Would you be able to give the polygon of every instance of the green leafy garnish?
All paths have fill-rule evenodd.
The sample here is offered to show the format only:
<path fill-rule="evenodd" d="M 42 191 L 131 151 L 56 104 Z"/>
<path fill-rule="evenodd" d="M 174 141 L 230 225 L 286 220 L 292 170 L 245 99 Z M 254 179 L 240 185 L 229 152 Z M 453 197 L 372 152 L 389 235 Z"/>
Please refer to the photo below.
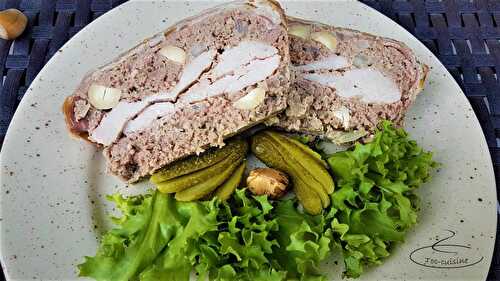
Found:
<path fill-rule="evenodd" d="M 84 263 L 79 266 L 81 276 L 91 277 L 97 280 L 116 281 L 134 280 L 149 281 L 155 280 L 188 281 L 191 272 L 196 272 L 199 280 L 262 280 L 286 280 L 291 277 L 300 280 L 321 280 L 317 268 L 319 262 L 327 257 L 332 239 L 326 223 L 321 216 L 313 217 L 298 212 L 296 208 L 297 203 L 295 198 L 277 202 L 274 207 L 266 196 L 252 196 L 244 189 L 239 189 L 228 202 L 220 202 L 216 199 L 208 202 L 177 202 L 172 196 L 156 192 L 151 195 L 124 198 L 118 195 L 110 197 L 123 212 L 123 216 L 114 220 L 119 226 L 106 234 L 95 257 L 86 257 Z"/>
<path fill-rule="evenodd" d="M 279 232 L 275 234 L 279 242 L 280 247 L 276 250 L 275 255 L 278 261 L 283 268 L 288 271 L 288 276 L 301 280 L 327 280 L 318 270 L 318 264 L 329 256 L 332 240 L 331 231 L 328 227 L 327 221 L 322 215 L 312 216 L 298 211 L 292 200 L 279 201 L 275 210 L 279 228 Z"/>
<path fill-rule="evenodd" d="M 85 257 L 85 261 L 79 265 L 80 275 L 93 278 L 99 281 L 157 280 L 188 281 L 193 271 L 199 280 L 234 281 L 278 281 L 287 280 L 310 281 L 326 281 L 327 277 L 321 274 L 318 264 L 329 256 L 332 250 L 338 248 L 343 252 L 346 277 L 359 277 L 367 265 L 381 264 L 389 255 L 395 243 L 403 241 L 409 228 L 417 223 L 418 199 L 414 192 L 420 185 L 429 179 L 431 169 L 437 165 L 432 159 L 432 154 L 424 151 L 412 141 L 404 130 L 395 128 L 388 122 L 382 122 L 371 143 L 363 144 L 357 143 L 352 149 L 330 155 L 327 160 L 333 174 L 337 188 L 330 196 L 332 204 L 319 215 L 313 216 L 300 211 L 296 197 L 278 201 L 269 201 L 266 196 L 254 196 L 244 189 L 238 189 L 229 200 L 222 202 L 217 199 L 201 202 L 178 202 L 170 195 L 158 192 L 125 198 L 119 195 L 108 196 L 122 213 L 121 217 L 112 219 L 117 226 L 103 236 L 99 249 L 94 257 Z"/>
<path fill-rule="evenodd" d="M 418 199 L 413 191 L 429 179 L 431 169 L 437 165 L 432 159 L 432 153 L 423 151 L 414 141 L 409 139 L 407 133 L 402 129 L 393 127 L 391 123 L 386 121 L 381 123 L 379 129 L 370 143 L 364 144 L 357 143 L 352 150 L 340 152 L 331 155 L 327 160 L 334 174 L 338 189 L 331 195 L 335 218 L 332 223 L 332 229 L 337 242 L 342 246 L 346 268 L 345 275 L 349 277 L 359 277 L 363 271 L 363 264 L 380 264 L 385 257 L 389 256 L 389 252 L 393 243 L 403 241 L 406 233 L 410 227 L 417 223 Z"/>
<path fill-rule="evenodd" d="M 168 244 L 174 251 L 169 251 L 170 255 L 178 255 L 184 258 L 183 251 L 193 239 L 197 239 L 200 235 L 217 228 L 215 217 L 218 210 L 212 203 L 178 203 L 170 196 L 155 191 L 153 195 L 137 196 L 124 198 L 117 194 L 108 198 L 114 202 L 124 215 L 120 218 L 115 218 L 114 221 L 119 227 L 111 230 L 103 237 L 100 247 L 95 257 L 86 257 L 84 263 L 79 266 L 81 276 L 91 277 L 97 280 L 133 280 L 142 272 L 149 272 L 156 266 L 151 263 L 157 262 L 157 258 Z M 173 280 L 185 280 L 183 279 L 169 279 Z"/>

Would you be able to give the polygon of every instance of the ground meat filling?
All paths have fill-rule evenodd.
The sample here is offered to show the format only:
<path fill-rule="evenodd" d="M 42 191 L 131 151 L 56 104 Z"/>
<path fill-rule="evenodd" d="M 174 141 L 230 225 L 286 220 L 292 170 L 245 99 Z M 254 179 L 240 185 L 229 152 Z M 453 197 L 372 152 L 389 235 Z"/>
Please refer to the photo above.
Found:
<path fill-rule="evenodd" d="M 126 180 L 132 182 L 150 174 L 168 163 L 195 153 L 199 153 L 210 146 L 222 146 L 224 139 L 282 112 L 286 107 L 286 99 L 290 82 L 288 38 L 283 12 L 273 1 L 240 1 L 216 8 L 180 22 L 161 34 L 147 40 L 108 65 L 86 76 L 70 100 L 73 107 L 71 114 L 66 114 L 73 122 L 67 122 L 70 127 L 74 124 L 83 124 L 80 129 L 88 134 L 88 139 L 105 147 L 104 154 L 108 162 L 108 171 Z M 97 106 L 92 98 L 112 100 Z M 97 94 L 92 94 L 95 89 L 102 91 Z M 111 99 L 120 95 L 119 100 Z"/>
<path fill-rule="evenodd" d="M 372 131 L 381 119 L 387 119 L 399 124 L 402 120 L 406 111 L 421 88 L 427 70 L 420 66 L 411 50 L 399 42 L 347 29 L 337 28 L 315 23 L 291 19 L 288 26 L 300 25 L 301 31 L 290 36 L 290 54 L 296 79 L 291 88 L 286 113 L 280 114 L 277 126 L 290 131 L 310 133 L 327 137 L 338 131 L 365 130 Z M 334 48 L 328 48 L 323 41 L 313 39 L 313 33 L 326 32 L 336 39 Z"/>
<path fill-rule="evenodd" d="M 211 50 L 204 52 L 187 64 L 178 82 L 172 91 L 149 96 L 140 101 L 134 102 L 122 101 L 105 116 L 99 126 L 91 132 L 90 139 L 107 146 L 113 143 L 120 135 L 123 130 L 127 136 L 145 129 L 156 120 L 173 114 L 177 109 L 226 93 L 231 94 L 237 93 L 248 87 L 261 82 L 274 73 L 279 66 L 281 59 L 275 47 L 256 41 L 243 41 L 236 46 L 228 49 L 218 56 L 216 50 Z"/>

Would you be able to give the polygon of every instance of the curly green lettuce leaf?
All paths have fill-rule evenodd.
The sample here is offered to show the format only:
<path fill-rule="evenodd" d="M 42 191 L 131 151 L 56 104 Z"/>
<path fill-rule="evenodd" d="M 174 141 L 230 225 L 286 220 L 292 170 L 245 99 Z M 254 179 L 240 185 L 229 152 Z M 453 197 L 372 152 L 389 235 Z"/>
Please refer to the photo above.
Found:
<path fill-rule="evenodd" d="M 387 242 L 377 237 L 372 237 L 365 234 L 349 234 L 349 225 L 340 223 L 337 219 L 334 219 L 332 223 L 332 229 L 334 236 L 338 236 L 339 241 L 343 247 L 343 253 L 345 266 L 346 270 L 345 275 L 352 277 L 358 277 L 363 273 L 364 263 L 378 264 L 382 264 L 382 259 L 389 256 L 388 246 Z"/>
<path fill-rule="evenodd" d="M 253 196 L 243 189 L 237 191 L 234 196 L 226 205 L 226 212 L 222 215 L 227 222 L 220 225 L 221 231 L 218 235 L 218 244 L 217 252 L 221 254 L 220 258 L 223 262 L 217 271 L 210 275 L 215 278 L 209 280 L 277 280 L 290 280 L 294 279 L 303 281 L 326 280 L 325 276 L 320 275 L 318 264 L 329 256 L 332 238 L 327 219 L 322 216 L 310 216 L 297 210 L 297 200 L 292 198 L 271 203 L 266 196 Z"/>
<path fill-rule="evenodd" d="M 293 199 L 278 201 L 274 214 L 279 226 L 279 232 L 274 233 L 278 240 L 279 246 L 275 251 L 274 255 L 282 268 L 287 271 L 287 276 L 289 279 L 308 280 L 326 280 L 326 277 L 321 275 L 318 268 L 319 263 L 328 257 L 330 253 L 330 246 L 332 239 L 331 232 L 328 228 L 326 219 L 321 215 L 313 216 L 300 212 L 295 206 L 297 202 Z"/>
<path fill-rule="evenodd" d="M 381 123 L 372 141 L 366 144 L 357 143 L 353 149 L 333 154 L 327 160 L 335 177 L 338 189 L 331 195 L 335 216 L 331 224 L 336 243 L 340 244 L 343 249 L 346 268 L 345 275 L 349 277 L 359 277 L 362 273 L 365 264 L 380 264 L 382 260 L 388 256 L 390 247 L 394 243 L 403 241 L 409 228 L 417 223 L 418 199 L 413 191 L 430 178 L 430 172 L 437 165 L 432 159 L 432 154 L 419 147 L 415 141 L 411 140 L 403 129 L 394 127 L 390 122 L 386 121 Z"/>
<path fill-rule="evenodd" d="M 216 217 L 218 209 L 213 202 L 193 203 L 187 203 L 177 202 L 172 196 L 156 192 L 150 195 L 125 198 L 119 195 L 115 195 L 110 198 L 123 213 L 122 217 L 113 219 L 118 227 L 108 232 L 102 239 L 100 247 L 95 257 L 86 257 L 85 262 L 79 265 L 80 275 L 104 281 L 135 280 L 141 275 L 141 279 L 148 280 L 152 276 L 168 276 L 167 280 L 189 280 L 185 278 L 193 270 L 194 258 L 193 249 L 198 249 L 195 243 L 200 236 L 209 231 L 215 231 L 217 227 Z M 157 264 L 161 264 L 161 272 L 157 271 Z M 170 262 L 175 260 L 175 266 Z M 172 270 L 167 273 L 162 272 Z"/>
<path fill-rule="evenodd" d="M 140 275 L 140 281 L 159 280 L 188 281 L 191 272 L 196 271 L 198 275 L 198 280 L 240 280 L 244 281 L 263 280 L 280 281 L 285 279 L 286 272 L 275 267 L 272 258 L 273 249 L 279 246 L 276 240 L 272 235 L 278 231 L 278 225 L 276 220 L 270 216 L 273 210 L 273 206 L 265 196 L 252 196 L 245 190 L 237 190 L 232 198 L 227 202 L 213 201 L 209 203 L 205 202 L 177 203 L 173 205 L 174 209 L 170 210 L 169 215 L 177 218 L 181 223 L 175 235 L 155 260 L 154 264 L 144 270 Z"/>
<path fill-rule="evenodd" d="M 103 238 L 95 257 L 85 257 L 85 262 L 79 265 L 80 275 L 93 278 L 99 281 L 124 281 L 133 279 L 138 273 L 151 264 L 158 254 L 175 235 L 179 224 L 169 216 L 165 215 L 172 202 L 170 198 L 158 192 L 151 196 L 142 196 L 126 198 L 116 195 L 108 198 L 116 203 L 119 209 L 123 212 L 123 217 L 113 219 L 119 227 L 108 232 Z"/>
<path fill-rule="evenodd" d="M 270 217 L 273 207 L 266 196 L 255 196 L 249 195 L 245 189 L 240 189 L 235 192 L 232 199 L 225 203 L 225 213 L 220 217 L 224 217 L 219 226 L 219 231 L 216 244 L 217 252 L 221 254 L 220 259 L 222 266 L 211 273 L 212 280 L 224 280 L 234 273 L 236 280 L 283 280 L 285 273 L 274 269 L 270 257 L 273 252 L 273 247 L 279 246 L 277 242 L 271 235 L 271 232 L 278 230 L 278 225 L 276 220 Z M 231 267 L 223 267 L 231 263 Z"/>
<path fill-rule="evenodd" d="M 173 238 L 169 241 L 168 245 L 155 261 L 154 264 L 140 274 L 140 281 L 159 280 L 184 281 L 188 281 L 191 273 L 197 263 L 197 259 L 202 253 L 199 243 L 200 238 L 206 234 L 217 230 L 217 216 L 219 211 L 216 201 L 206 202 L 177 202 L 171 197 L 169 197 L 170 204 L 168 212 L 163 215 L 168 216 L 179 223 L 177 230 Z"/>

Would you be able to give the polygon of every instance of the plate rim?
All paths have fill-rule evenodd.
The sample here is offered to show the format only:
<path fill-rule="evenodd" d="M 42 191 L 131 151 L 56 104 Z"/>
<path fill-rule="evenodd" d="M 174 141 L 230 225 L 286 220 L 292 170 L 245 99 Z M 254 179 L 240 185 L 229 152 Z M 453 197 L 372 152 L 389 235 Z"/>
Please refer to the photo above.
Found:
<path fill-rule="evenodd" d="M 28 87 L 26 92 L 13 115 L 4 139 L 2 151 L 11 145 L 11 143 L 17 141 L 8 133 L 21 122 L 20 111 L 31 110 L 27 105 L 28 101 L 27 96 L 33 96 L 35 91 L 28 91 L 28 89 L 40 82 L 40 77 L 46 71 L 46 67 L 50 69 L 57 60 L 53 59 L 57 57 L 59 52 L 56 52 L 52 58 L 44 65 Z M 354 5 L 359 5 L 376 13 L 379 17 L 381 16 L 392 23 L 396 29 L 404 33 L 418 43 L 419 47 L 425 49 L 442 68 L 446 69 L 448 77 L 452 80 L 461 95 L 456 95 L 456 98 L 463 98 L 466 104 L 472 107 L 464 92 L 456 81 L 436 55 L 429 50 L 419 39 L 403 27 L 387 16 L 364 3 L 357 1 L 352 1 Z M 93 30 L 95 26 L 100 25 L 104 18 L 119 12 L 119 8 L 134 2 L 139 2 L 142 0 L 133 0 L 129 2 L 125 2 L 101 15 L 100 17 L 92 21 L 66 42 L 58 49 L 65 49 L 68 44 L 73 44 L 72 41 L 76 41 L 80 39 L 83 30 Z M 473 121 L 481 130 L 481 141 L 486 151 L 482 151 L 489 156 L 488 169 L 493 178 L 494 186 L 492 188 L 495 196 L 494 201 L 497 202 L 497 184 L 495 176 L 493 163 L 484 132 L 476 113 L 472 110 Z M 3 247 L 0 244 L 0 261 L 6 280 L 12 280 L 8 274 L 8 270 L 6 270 L 6 258 L 2 250 Z M 488 258 L 490 269 L 493 256 L 495 243 L 498 233 L 495 232 L 493 242 Z M 4 163 L 13 160 L 5 159 L 5 153 L 0 153 L 0 160 L 1 170 L 4 170 Z M 0 221 L 0 233 L 4 233 L 3 231 L 6 227 L 3 221 Z M 0 173 L 0 185 L 4 185 L 3 173 Z M 0 196 L 0 202 L 4 200 L 5 195 L 1 191 Z M 496 203 L 492 208 L 498 216 Z M 494 220 L 495 228 L 498 226 L 498 220 Z M 156 0 L 146 0 L 146 2 L 156 2 Z M 0 208 L 0 218 L 2 215 L 2 208 Z M 484 274 L 487 276 L 489 271 Z M 286 0 L 281 1 L 286 3 Z"/>

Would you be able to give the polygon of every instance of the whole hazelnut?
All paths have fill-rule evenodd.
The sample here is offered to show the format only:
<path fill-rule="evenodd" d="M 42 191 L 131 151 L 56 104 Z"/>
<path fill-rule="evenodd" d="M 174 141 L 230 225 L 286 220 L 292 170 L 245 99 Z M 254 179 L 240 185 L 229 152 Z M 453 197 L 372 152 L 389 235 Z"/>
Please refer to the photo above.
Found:
<path fill-rule="evenodd" d="M 28 20 L 26 16 L 20 11 L 16 9 L 9 9 L 0 11 L 0 38 L 7 40 L 15 39 L 25 30 Z"/>
<path fill-rule="evenodd" d="M 251 171 L 246 181 L 249 189 L 253 194 L 258 195 L 268 195 L 270 198 L 275 199 L 282 197 L 286 192 L 287 187 L 289 183 L 288 178 L 286 174 L 280 171 L 270 168 L 258 168 Z"/>

